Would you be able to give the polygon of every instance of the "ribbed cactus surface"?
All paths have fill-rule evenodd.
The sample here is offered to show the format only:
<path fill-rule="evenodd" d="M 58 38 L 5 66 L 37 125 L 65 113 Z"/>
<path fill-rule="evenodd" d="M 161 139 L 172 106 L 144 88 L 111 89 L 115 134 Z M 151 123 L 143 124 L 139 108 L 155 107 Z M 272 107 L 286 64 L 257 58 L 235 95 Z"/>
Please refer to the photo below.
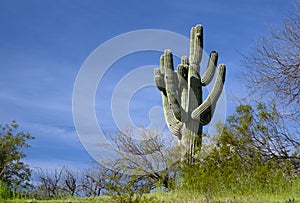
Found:
<path fill-rule="evenodd" d="M 201 78 L 200 73 L 200 63 L 202 58 L 203 48 L 203 28 L 201 25 L 197 25 L 191 29 L 190 38 L 190 54 L 189 59 L 186 55 L 181 58 L 181 62 L 177 67 L 177 71 L 174 71 L 173 56 L 171 50 L 166 50 L 160 59 L 160 68 L 154 69 L 154 77 L 157 87 L 161 92 L 165 118 L 168 126 L 171 132 L 178 137 L 180 144 L 184 147 L 184 151 L 188 156 L 189 159 L 193 157 L 197 150 L 200 150 L 202 143 L 202 134 L 203 126 L 208 124 L 211 120 L 219 97 L 222 91 L 225 80 L 226 68 L 225 64 L 220 64 L 218 68 L 217 75 L 214 86 L 207 98 L 203 102 L 202 95 L 202 87 L 208 85 L 214 77 L 218 58 L 218 54 L 215 50 L 210 53 L 209 60 L 206 70 Z"/>

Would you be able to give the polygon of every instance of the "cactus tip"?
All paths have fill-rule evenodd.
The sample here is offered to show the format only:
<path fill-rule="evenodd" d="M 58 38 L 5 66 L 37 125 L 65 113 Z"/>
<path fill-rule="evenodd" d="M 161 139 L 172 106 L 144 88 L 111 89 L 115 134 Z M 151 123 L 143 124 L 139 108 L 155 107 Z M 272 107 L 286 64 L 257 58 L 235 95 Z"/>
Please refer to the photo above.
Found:
<path fill-rule="evenodd" d="M 167 49 L 163 52 L 166 54 L 172 54 L 172 51 L 169 49 Z"/>
<path fill-rule="evenodd" d="M 202 32 L 203 28 L 204 27 L 200 24 L 197 24 L 195 27 L 197 33 L 200 32 Z"/>
<path fill-rule="evenodd" d="M 221 71 L 227 70 L 226 69 L 226 65 L 224 64 L 220 64 L 218 69 Z"/>

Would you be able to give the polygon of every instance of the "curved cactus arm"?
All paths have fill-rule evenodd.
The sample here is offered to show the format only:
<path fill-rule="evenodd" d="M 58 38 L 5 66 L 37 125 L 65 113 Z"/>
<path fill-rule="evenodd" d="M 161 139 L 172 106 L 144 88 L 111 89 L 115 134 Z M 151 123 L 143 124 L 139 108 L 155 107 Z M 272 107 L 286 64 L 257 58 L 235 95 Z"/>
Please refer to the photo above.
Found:
<path fill-rule="evenodd" d="M 165 76 L 164 58 L 164 55 L 161 55 L 160 60 L 160 68 L 158 68 L 154 69 L 154 78 L 157 88 L 164 93 L 165 96 L 166 94 L 166 89 L 165 91 L 166 86 L 164 78 Z"/>
<path fill-rule="evenodd" d="M 162 94 L 162 100 L 164 112 L 165 117 L 168 127 L 173 134 L 179 138 L 177 139 L 181 139 L 182 135 L 181 136 L 181 131 L 183 124 L 183 123 L 176 119 L 176 118 L 173 113 L 172 109 L 170 107 L 168 100 L 168 98 Z"/>
<path fill-rule="evenodd" d="M 220 64 L 222 65 L 219 65 L 217 77 L 212 91 L 211 92 L 208 96 L 206 100 L 197 108 L 191 113 L 192 118 L 200 121 L 201 125 L 207 125 L 210 121 L 212 117 L 215 107 L 215 106 L 222 91 L 225 80 L 226 71 L 226 67 L 224 64 Z"/>
<path fill-rule="evenodd" d="M 170 109 L 172 109 L 173 113 L 177 120 L 181 120 L 181 111 L 182 113 L 181 107 L 179 101 L 177 87 L 178 80 L 177 82 L 177 76 L 175 72 L 174 73 L 173 60 L 173 56 L 171 51 L 170 50 L 166 50 L 164 53 L 164 58 L 165 76 L 166 90 Z"/>
<path fill-rule="evenodd" d="M 191 29 L 190 34 L 190 60 L 189 58 L 190 64 L 200 64 L 201 58 L 202 60 L 203 44 L 203 28 L 201 25 L 197 25 Z M 197 70 L 198 72 L 200 71 L 198 70 Z"/>
<path fill-rule="evenodd" d="M 166 66 L 165 54 L 163 54 L 160 59 L 160 69 L 155 69 L 154 72 L 155 81 L 157 88 L 161 91 L 163 107 L 164 111 L 166 122 L 170 131 L 180 139 L 181 139 L 182 135 L 181 136 L 181 131 L 183 124 L 181 121 L 176 118 L 174 114 L 172 109 L 170 107 L 166 87 L 167 85 L 165 80 L 166 70 L 167 64 Z M 174 80 L 175 85 L 177 83 L 176 81 L 178 80 Z M 174 71 L 172 75 L 175 74 Z M 167 65 L 170 66 L 170 65 L 171 64 Z"/>
<path fill-rule="evenodd" d="M 171 132 L 179 138 L 177 139 L 181 139 L 182 135 L 181 134 L 181 128 L 182 130 L 183 123 L 176 119 L 176 118 L 173 113 L 172 109 L 170 107 L 167 96 L 165 91 L 161 91 L 163 107 L 164 111 L 164 113 L 167 125 Z M 160 71 L 155 71 L 156 75 L 160 74 Z M 158 86 L 159 89 L 163 89 L 161 88 Z M 159 77 L 161 77 L 160 75 Z"/>
<path fill-rule="evenodd" d="M 159 68 L 155 68 L 157 69 L 154 69 L 154 78 L 156 85 L 157 88 L 165 95 L 166 95 L 166 90 L 164 78 L 164 74 L 162 74 L 160 69 Z"/>
<path fill-rule="evenodd" d="M 209 62 L 208 63 L 207 68 L 204 74 L 201 78 L 201 80 L 202 86 L 205 86 L 209 84 L 213 78 L 215 73 L 216 68 L 218 59 L 218 53 L 216 51 L 212 51 L 210 54 L 209 58 Z"/>

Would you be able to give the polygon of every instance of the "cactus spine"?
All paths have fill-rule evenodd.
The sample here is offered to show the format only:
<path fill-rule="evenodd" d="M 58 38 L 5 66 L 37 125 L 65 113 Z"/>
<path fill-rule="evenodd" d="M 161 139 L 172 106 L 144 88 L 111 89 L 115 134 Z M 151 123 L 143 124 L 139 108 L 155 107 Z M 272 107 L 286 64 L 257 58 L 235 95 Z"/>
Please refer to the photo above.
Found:
<path fill-rule="evenodd" d="M 177 73 L 174 69 L 172 52 L 170 50 L 166 50 L 160 59 L 160 68 L 154 69 L 154 77 L 157 87 L 161 92 L 165 118 L 168 126 L 171 132 L 178 137 L 179 142 L 184 148 L 184 153 L 189 162 L 191 162 L 196 151 L 200 150 L 202 143 L 202 136 L 203 126 L 208 124 L 212 118 L 217 101 L 222 91 L 225 80 L 226 68 L 224 64 L 219 64 L 217 76 L 214 86 L 207 98 L 203 102 L 202 97 L 202 87 L 208 85 L 213 78 L 217 66 L 218 54 L 215 50 L 210 53 L 209 60 L 206 71 L 202 77 L 199 75 L 203 49 L 203 28 L 201 25 L 197 25 L 191 29 L 190 38 L 190 54 L 189 58 L 185 56 L 181 57 L 181 62 L 177 68 Z"/>

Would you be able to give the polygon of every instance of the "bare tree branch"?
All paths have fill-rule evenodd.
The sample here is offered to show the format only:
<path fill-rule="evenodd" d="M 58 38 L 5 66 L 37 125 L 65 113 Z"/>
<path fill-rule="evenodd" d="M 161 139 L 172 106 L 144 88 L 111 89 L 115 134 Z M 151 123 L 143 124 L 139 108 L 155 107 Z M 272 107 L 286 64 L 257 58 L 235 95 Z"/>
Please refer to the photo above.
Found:
<path fill-rule="evenodd" d="M 286 18 L 282 22 L 281 28 L 277 30 L 273 29 L 268 37 L 262 37 L 261 41 L 253 51 L 253 53 L 249 56 L 244 56 L 244 64 L 247 69 L 246 78 L 251 89 L 251 94 L 265 98 L 269 97 L 269 101 L 273 100 L 278 104 L 276 105 L 282 109 L 281 114 L 298 119 L 300 115 L 300 50 L 300 7 L 299 0 L 294 11 Z"/>

